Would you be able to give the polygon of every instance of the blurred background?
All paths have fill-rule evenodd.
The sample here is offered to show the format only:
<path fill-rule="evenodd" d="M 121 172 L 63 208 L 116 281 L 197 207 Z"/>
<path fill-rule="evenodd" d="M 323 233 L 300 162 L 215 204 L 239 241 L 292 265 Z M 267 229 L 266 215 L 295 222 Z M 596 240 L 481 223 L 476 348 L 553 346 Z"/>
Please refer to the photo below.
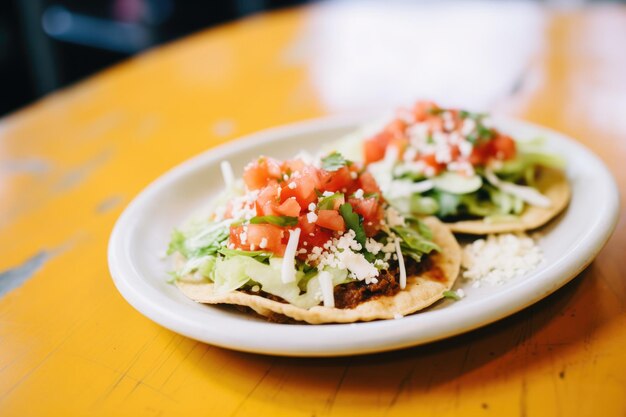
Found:
<path fill-rule="evenodd" d="M 197 31 L 264 11 L 314 2 L 311 0 L 238 0 L 201 1 L 181 0 L 1 0 L 0 8 L 0 116 L 19 108 L 56 89 L 72 83 L 139 52 Z M 425 7 L 416 14 L 411 6 L 418 1 L 393 1 L 394 7 L 387 7 L 385 0 L 354 2 L 333 29 L 328 49 L 335 55 L 316 57 L 325 62 L 339 62 L 339 68 L 334 68 L 332 78 L 342 86 L 332 88 L 333 94 L 347 89 L 354 77 L 352 71 L 343 78 L 338 73 L 353 59 L 339 59 L 351 55 L 352 46 L 362 44 L 362 36 L 368 37 L 363 53 L 367 55 L 370 48 L 378 46 L 383 57 L 388 49 L 371 29 L 372 24 L 388 22 L 384 37 L 397 41 L 393 34 L 401 30 L 420 37 L 420 28 L 429 33 L 436 31 L 442 36 L 458 36 L 459 29 L 441 33 L 440 28 L 429 28 L 432 13 L 439 13 L 435 7 Z M 446 16 L 450 22 L 467 30 L 462 37 L 458 53 L 468 52 L 467 43 L 473 39 L 482 44 L 486 40 L 484 25 L 508 25 L 497 12 L 517 8 L 521 12 L 512 27 L 500 28 L 506 34 L 519 26 L 521 39 L 516 40 L 522 50 L 501 51 L 495 55 L 504 54 L 514 61 L 525 61 L 525 51 L 533 49 L 533 34 L 539 30 L 532 12 L 538 5 L 558 8 L 579 7 L 595 1 L 575 0 L 547 0 L 474 2 L 460 0 L 451 11 L 459 13 Z M 421 67 L 422 88 L 413 90 L 438 96 L 425 87 L 436 85 L 428 76 L 428 68 Z M 421 56 L 436 60 L 442 57 L 438 51 L 421 51 Z M 468 15 L 475 16 L 481 23 L 460 21 L 456 18 Z M 360 19 L 353 19 L 354 3 L 359 4 Z M 378 68 L 377 75 L 380 79 L 390 68 Z M 503 84 L 510 83 L 504 72 L 498 71 Z M 422 1 L 425 5 L 440 6 L 437 1 Z M 438 70 L 453 67 L 448 64 L 431 67 Z M 463 91 L 463 85 L 449 87 L 455 91 Z M 349 35 L 355 30 L 359 34 L 357 39 Z M 366 27 L 354 27 L 367 20 Z M 350 92 L 351 96 L 358 95 L 360 89 Z M 475 69 L 482 72 L 485 65 L 480 65 Z M 387 79 L 398 78 L 394 72 Z M 436 80 L 442 74 L 431 74 Z M 413 19 L 418 14 L 424 19 Z M 406 47 L 413 48 L 412 40 Z M 456 45 L 451 38 L 450 45 Z M 481 50 L 490 45 L 482 45 Z"/>
<path fill-rule="evenodd" d="M 65 86 L 150 47 L 170 41 L 202 29 L 263 11 L 302 4 L 307 0 L 222 0 L 216 1 L 166 0 L 0 0 L 0 115 L 4 115 L 60 87 Z"/>

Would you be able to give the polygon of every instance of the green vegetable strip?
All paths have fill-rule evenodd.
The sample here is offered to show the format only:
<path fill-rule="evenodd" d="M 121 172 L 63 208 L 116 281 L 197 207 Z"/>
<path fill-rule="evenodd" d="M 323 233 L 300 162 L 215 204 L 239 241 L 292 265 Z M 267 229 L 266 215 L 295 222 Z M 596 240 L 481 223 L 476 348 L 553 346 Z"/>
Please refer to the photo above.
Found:
<path fill-rule="evenodd" d="M 292 226 L 296 226 L 298 223 L 298 217 L 284 216 L 266 215 L 268 216 L 256 216 L 251 218 L 250 221 L 251 224 L 271 224 L 284 227 Z"/>

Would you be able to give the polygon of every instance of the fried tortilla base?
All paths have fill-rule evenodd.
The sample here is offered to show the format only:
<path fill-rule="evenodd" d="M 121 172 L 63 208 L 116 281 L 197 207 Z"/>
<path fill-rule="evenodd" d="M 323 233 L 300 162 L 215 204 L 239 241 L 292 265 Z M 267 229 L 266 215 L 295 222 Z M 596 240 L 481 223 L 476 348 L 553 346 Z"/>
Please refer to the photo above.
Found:
<path fill-rule="evenodd" d="M 215 294 L 212 283 L 200 283 L 182 279 L 177 281 L 177 286 L 188 297 L 197 302 L 211 304 L 232 304 L 246 306 L 263 316 L 271 317 L 277 314 L 312 324 L 333 323 L 345 323 L 383 319 L 391 319 L 410 314 L 427 307 L 443 297 L 443 292 L 452 287 L 459 273 L 461 256 L 461 250 L 453 234 L 436 218 L 423 219 L 433 232 L 433 240 L 440 246 L 442 252 L 431 255 L 430 268 L 417 275 L 407 277 L 407 287 L 392 296 L 380 296 L 364 302 L 354 308 L 344 309 L 316 306 L 309 309 L 300 308 L 290 304 L 274 301 L 264 297 L 236 291 L 225 294 Z"/>
<path fill-rule="evenodd" d="M 545 168 L 541 170 L 536 186 L 541 193 L 551 200 L 551 206 L 547 208 L 527 205 L 519 218 L 511 221 L 498 222 L 490 223 L 483 220 L 471 220 L 445 223 L 452 232 L 479 235 L 522 231 L 535 229 L 543 225 L 563 211 L 568 204 L 571 196 L 571 190 L 564 172 L 558 170 Z"/>

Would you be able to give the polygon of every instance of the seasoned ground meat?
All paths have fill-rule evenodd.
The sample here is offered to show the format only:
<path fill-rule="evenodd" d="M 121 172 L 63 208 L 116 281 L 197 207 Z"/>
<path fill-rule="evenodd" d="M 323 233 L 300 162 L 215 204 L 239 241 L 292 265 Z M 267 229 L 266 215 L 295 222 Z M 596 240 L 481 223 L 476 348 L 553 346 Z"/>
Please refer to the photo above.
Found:
<path fill-rule="evenodd" d="M 335 287 L 334 291 L 335 307 L 343 309 L 353 308 L 363 302 L 375 297 L 384 296 L 390 296 L 395 294 L 401 289 L 396 277 L 397 273 L 394 271 L 381 271 L 377 283 L 366 284 L 365 282 L 361 281 L 352 282 Z"/>

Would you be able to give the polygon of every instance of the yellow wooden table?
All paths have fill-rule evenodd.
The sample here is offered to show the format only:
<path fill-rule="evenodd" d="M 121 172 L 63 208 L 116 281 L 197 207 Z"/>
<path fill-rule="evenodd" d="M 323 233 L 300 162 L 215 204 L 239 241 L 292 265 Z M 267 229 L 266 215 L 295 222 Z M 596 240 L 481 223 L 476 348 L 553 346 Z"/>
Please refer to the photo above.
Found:
<path fill-rule="evenodd" d="M 331 416 L 510 416 L 626 416 L 626 228 L 623 215 L 616 232 L 596 261 L 571 283 L 543 301 L 511 317 L 471 333 L 412 349 L 369 356 L 328 359 L 301 359 L 257 356 L 209 346 L 167 331 L 142 316 L 123 300 L 110 279 L 106 258 L 107 240 L 115 221 L 127 203 L 154 178 L 193 155 L 245 133 L 323 114 L 395 107 L 421 97 L 507 114 L 542 124 L 574 136 L 605 160 L 626 196 L 626 8 L 617 5 L 547 11 L 532 3 L 366 3 L 341 2 L 263 15 L 198 34 L 143 55 L 0 120 L 0 416 L 86 415 Z"/>

